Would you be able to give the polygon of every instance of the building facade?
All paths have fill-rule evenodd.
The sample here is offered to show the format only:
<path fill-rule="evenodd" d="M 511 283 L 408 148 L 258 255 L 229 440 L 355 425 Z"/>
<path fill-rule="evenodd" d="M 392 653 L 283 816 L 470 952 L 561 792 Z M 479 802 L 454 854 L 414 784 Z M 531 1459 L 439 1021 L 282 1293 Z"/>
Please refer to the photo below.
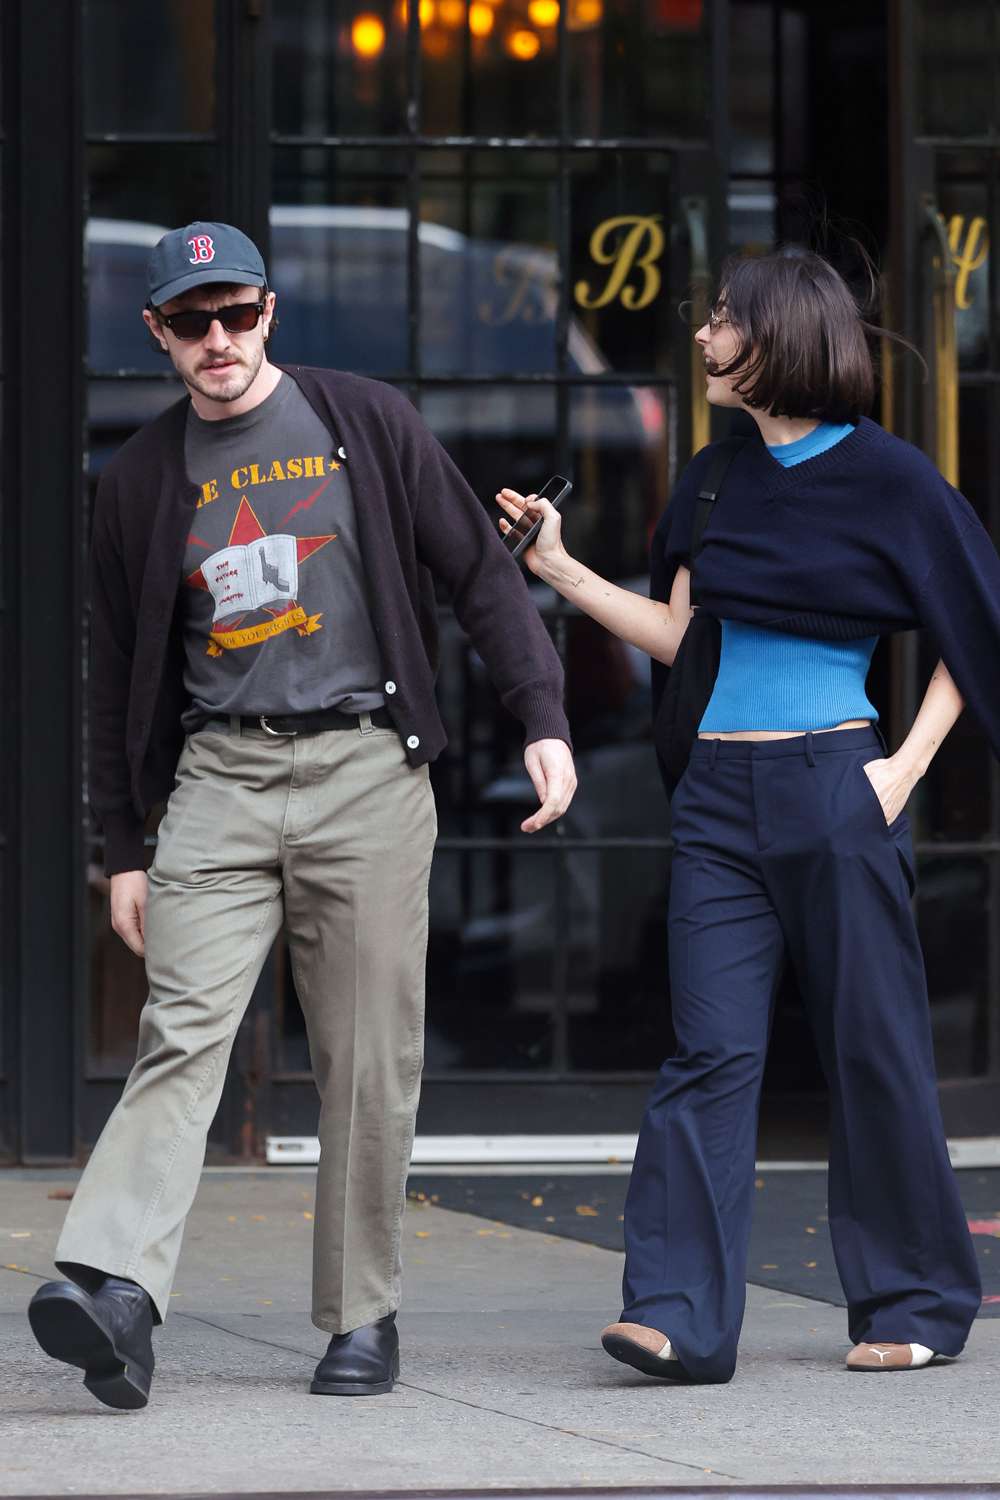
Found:
<path fill-rule="evenodd" d="M 1000 538 L 1000 293 L 990 237 L 1000 222 L 1000 2 L 992 0 L 575 0 L 0 0 L 2 243 L 2 800 L 0 804 L 0 1161 L 76 1159 L 95 1139 L 129 1069 L 144 992 L 142 966 L 111 933 L 100 842 L 86 810 L 87 541 L 95 479 L 121 441 L 180 394 L 141 325 L 146 253 L 165 228 L 202 218 L 237 222 L 262 246 L 279 303 L 275 358 L 341 367 L 390 380 L 408 392 L 485 502 L 503 482 L 527 491 L 558 470 L 576 482 L 564 519 L 570 548 L 611 577 L 642 588 L 649 535 L 689 454 L 725 429 L 707 408 L 689 334 L 727 251 L 797 241 L 825 250 L 861 288 L 866 274 L 858 242 L 881 268 L 882 316 L 918 346 L 926 364 L 885 343 L 877 418 L 930 453 Z M 442 598 L 441 700 L 451 743 L 433 771 L 441 833 L 432 882 L 426 1079 L 419 1128 L 427 1132 L 630 1130 L 670 1038 L 664 935 L 670 828 L 649 743 L 647 664 L 540 587 L 535 596 L 565 662 L 581 789 L 566 820 L 532 840 L 517 831 L 531 799 L 517 736 Z M 963 717 L 914 799 L 919 905 L 946 1122 L 954 1134 L 1000 1130 L 1000 773 L 977 726 Z M 266 1134 L 313 1134 L 317 1114 L 302 1017 L 280 940 L 241 1028 L 211 1147 L 218 1157 L 258 1155 Z M 791 981 L 782 995 L 766 1087 L 768 1117 L 806 1133 L 822 1115 L 821 1080 Z M 880 646 L 871 685 L 891 743 L 903 736 L 935 660 L 931 644 L 915 634 Z"/>

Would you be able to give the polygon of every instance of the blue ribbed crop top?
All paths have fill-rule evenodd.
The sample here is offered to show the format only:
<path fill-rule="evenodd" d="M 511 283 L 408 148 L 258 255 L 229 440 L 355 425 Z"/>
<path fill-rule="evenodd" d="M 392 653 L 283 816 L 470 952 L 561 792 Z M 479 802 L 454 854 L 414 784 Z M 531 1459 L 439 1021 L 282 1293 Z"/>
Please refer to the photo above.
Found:
<path fill-rule="evenodd" d="M 837 724 L 854 719 L 876 721 L 878 716 L 864 689 L 877 637 L 844 642 L 795 636 L 771 629 L 723 619 L 720 667 L 714 689 L 699 728 L 701 732 L 716 733 L 747 731 L 804 731 L 834 728 Z M 838 443 L 853 430 L 851 426 L 821 423 L 815 430 L 796 442 L 768 448 L 768 452 L 785 468 L 813 457 Z"/>

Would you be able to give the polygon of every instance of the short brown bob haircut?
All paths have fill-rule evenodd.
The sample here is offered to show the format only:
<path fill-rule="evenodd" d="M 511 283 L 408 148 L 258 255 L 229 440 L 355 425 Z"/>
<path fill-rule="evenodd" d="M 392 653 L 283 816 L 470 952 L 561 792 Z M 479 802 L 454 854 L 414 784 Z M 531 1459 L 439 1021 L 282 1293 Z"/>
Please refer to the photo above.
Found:
<path fill-rule="evenodd" d="M 871 408 L 875 391 L 875 376 L 868 338 L 883 331 L 865 321 L 847 284 L 831 264 L 817 254 L 802 250 L 780 250 L 763 255 L 730 257 L 723 266 L 715 311 L 729 320 L 740 341 L 735 357 L 715 373 L 738 376 L 733 388 L 750 407 L 779 416 L 817 419 L 840 423 L 856 421 Z"/>

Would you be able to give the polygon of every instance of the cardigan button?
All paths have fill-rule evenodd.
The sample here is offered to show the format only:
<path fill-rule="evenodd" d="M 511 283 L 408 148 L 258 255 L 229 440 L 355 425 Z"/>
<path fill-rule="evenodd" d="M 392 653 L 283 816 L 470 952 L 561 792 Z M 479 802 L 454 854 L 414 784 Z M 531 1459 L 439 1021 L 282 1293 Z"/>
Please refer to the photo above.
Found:
<path fill-rule="evenodd" d="M 397 690 L 395 682 L 389 679 L 384 685 L 384 691 L 390 695 L 394 694 Z"/>
<path fill-rule="evenodd" d="M 415 735 L 410 735 L 406 741 L 406 747 L 411 750 L 415 750 L 419 748 L 420 742 L 419 737 Z"/>

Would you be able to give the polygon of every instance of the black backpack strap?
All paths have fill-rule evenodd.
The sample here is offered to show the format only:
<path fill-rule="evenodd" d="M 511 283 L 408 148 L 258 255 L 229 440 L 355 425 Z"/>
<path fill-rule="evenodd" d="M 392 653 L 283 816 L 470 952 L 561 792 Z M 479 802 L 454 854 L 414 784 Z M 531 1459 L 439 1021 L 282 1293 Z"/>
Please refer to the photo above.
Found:
<path fill-rule="evenodd" d="M 734 437 L 719 442 L 715 447 L 700 488 L 693 515 L 689 565 L 692 576 L 691 584 L 692 598 L 694 597 L 694 565 L 701 548 L 703 534 L 725 477 L 734 458 L 744 445 L 746 438 Z"/>

